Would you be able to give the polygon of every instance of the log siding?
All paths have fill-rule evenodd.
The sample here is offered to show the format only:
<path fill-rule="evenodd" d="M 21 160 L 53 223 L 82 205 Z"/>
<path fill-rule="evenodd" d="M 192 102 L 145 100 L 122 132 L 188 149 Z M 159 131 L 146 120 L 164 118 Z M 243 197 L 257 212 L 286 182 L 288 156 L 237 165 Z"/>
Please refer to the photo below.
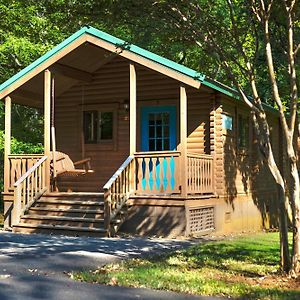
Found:
<path fill-rule="evenodd" d="M 83 157 L 91 157 L 91 163 L 95 173 L 81 178 L 65 179 L 62 187 L 66 190 L 73 180 L 72 190 L 89 191 L 99 191 L 103 185 L 129 154 L 129 113 L 124 110 L 124 101 L 129 101 L 129 62 L 119 57 L 99 69 L 93 76 L 93 80 L 89 83 L 77 84 L 56 99 L 56 113 L 55 117 L 57 140 L 57 150 L 68 153 L 72 160 L 77 160 Z M 137 79 L 137 151 L 140 151 L 141 139 L 140 134 L 140 111 L 142 106 L 173 105 L 177 107 L 177 145 L 179 145 L 179 91 L 180 83 L 163 75 L 137 65 L 136 67 Z M 210 154 L 210 127 L 211 95 L 206 90 L 202 92 L 193 88 L 187 88 L 188 108 L 188 134 L 187 144 L 188 152 L 199 154 Z M 82 113 L 87 106 L 97 110 L 113 111 L 116 119 L 113 146 L 110 142 L 95 144 L 83 145 L 82 139 Z"/>

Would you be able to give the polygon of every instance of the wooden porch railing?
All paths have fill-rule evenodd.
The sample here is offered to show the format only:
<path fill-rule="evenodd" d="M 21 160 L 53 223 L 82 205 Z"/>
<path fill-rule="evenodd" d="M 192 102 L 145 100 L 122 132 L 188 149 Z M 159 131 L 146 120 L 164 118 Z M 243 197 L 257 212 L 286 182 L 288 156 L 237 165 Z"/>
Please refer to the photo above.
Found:
<path fill-rule="evenodd" d="M 140 152 L 135 154 L 136 166 L 136 193 L 141 194 L 161 194 L 180 193 L 180 152 L 176 151 L 161 151 L 157 152 Z"/>
<path fill-rule="evenodd" d="M 46 191 L 45 176 L 45 163 L 47 159 L 47 156 L 43 156 L 24 174 L 14 183 L 14 201 L 12 213 L 12 225 L 18 224 L 21 216 L 31 205 L 35 201 Z"/>
<path fill-rule="evenodd" d="M 188 194 L 205 194 L 214 193 L 213 166 L 213 157 L 210 155 L 202 155 L 187 153 L 188 160 L 187 158 L 188 167 L 187 165 L 188 175 Z"/>
<path fill-rule="evenodd" d="M 111 224 L 117 215 L 121 210 L 126 203 L 129 197 L 129 194 L 132 192 L 134 184 L 134 156 L 129 156 L 121 166 L 103 187 L 104 193 L 104 221 L 105 229 L 108 235 L 112 234 L 111 233 Z"/>
<path fill-rule="evenodd" d="M 13 189 L 14 183 L 33 166 L 36 162 L 40 160 L 43 156 L 42 154 L 12 154 L 8 156 L 9 164 L 9 168 L 5 171 L 8 172 L 5 177 L 5 180 L 8 180 L 8 185 L 7 185 L 9 189 Z"/>

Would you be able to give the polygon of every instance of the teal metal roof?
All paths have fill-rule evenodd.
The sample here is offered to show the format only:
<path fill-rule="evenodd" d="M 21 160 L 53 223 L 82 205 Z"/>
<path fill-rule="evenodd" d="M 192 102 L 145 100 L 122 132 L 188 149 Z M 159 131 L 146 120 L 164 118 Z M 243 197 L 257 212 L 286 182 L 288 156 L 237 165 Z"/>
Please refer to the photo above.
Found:
<path fill-rule="evenodd" d="M 236 99 L 240 99 L 239 95 L 237 91 L 223 84 L 211 79 L 200 73 L 194 70 L 163 57 L 118 38 L 92 27 L 85 26 L 59 44 L 28 66 L 0 85 L 0 93 L 23 77 L 32 72 L 39 66 L 46 61 L 82 36 L 86 34 L 93 36 L 114 45 L 117 48 L 123 49 L 131 52 L 179 73 L 189 77 L 203 84 L 228 96 Z"/>
<path fill-rule="evenodd" d="M 89 34 L 90 35 L 98 38 L 116 46 L 116 48 L 126 49 L 126 50 L 150 60 L 194 79 L 202 83 L 205 78 L 205 75 L 198 72 L 189 68 L 162 57 L 151 52 L 129 43 L 121 39 L 115 37 L 92 27 L 84 27 L 56 46 L 51 50 L 45 54 L 28 66 L 22 70 L 0 85 L 0 92 L 1 92 L 27 74 L 31 72 L 37 67 L 65 48 L 67 46 L 85 34 Z"/>
<path fill-rule="evenodd" d="M 129 43 L 121 39 L 115 37 L 99 30 L 92 27 L 86 27 L 86 33 L 94 36 L 106 41 L 119 47 L 130 51 L 138 55 L 146 58 L 150 60 L 158 63 L 164 66 L 174 70 L 178 72 L 188 76 L 194 79 L 198 79 L 200 81 L 204 81 L 205 75 L 198 72 L 194 70 L 179 64 L 175 62 L 153 53 L 137 46 Z"/>
<path fill-rule="evenodd" d="M 151 52 L 129 43 L 121 39 L 115 37 L 104 32 L 92 27 L 84 27 L 59 44 L 51 50 L 45 54 L 28 66 L 0 85 L 0 93 L 24 76 L 35 70 L 38 66 L 45 62 L 53 56 L 62 50 L 67 46 L 85 34 L 89 34 L 90 35 L 98 38 L 116 46 L 116 48 L 121 48 L 143 57 L 189 77 L 212 88 L 220 91 L 230 96 L 232 96 L 230 91 L 226 88 L 222 88 L 212 82 L 206 80 L 206 76 L 194 70 L 184 66 L 165 58 Z"/>

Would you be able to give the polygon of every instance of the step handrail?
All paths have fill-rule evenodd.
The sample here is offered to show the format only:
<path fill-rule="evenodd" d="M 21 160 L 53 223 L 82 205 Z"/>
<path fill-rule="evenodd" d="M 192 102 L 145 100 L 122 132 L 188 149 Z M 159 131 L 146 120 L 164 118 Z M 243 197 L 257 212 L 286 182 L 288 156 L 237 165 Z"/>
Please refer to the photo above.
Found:
<path fill-rule="evenodd" d="M 130 193 L 132 192 L 134 183 L 134 156 L 130 155 L 124 162 L 120 167 L 112 176 L 104 186 L 103 188 L 104 192 L 104 223 L 107 234 L 109 237 L 111 234 L 111 224 L 114 219 L 121 210 L 126 203 L 129 198 Z"/>
<path fill-rule="evenodd" d="M 134 156 L 132 155 L 127 158 L 120 167 L 112 176 L 107 182 L 104 186 L 103 189 L 105 190 L 109 189 L 118 177 L 125 169 L 134 158 Z"/>
<path fill-rule="evenodd" d="M 40 159 L 28 170 L 14 183 L 14 203 L 12 213 L 12 225 L 16 225 L 19 223 L 21 215 L 39 198 L 44 194 L 47 189 L 45 181 L 45 162 L 48 157 L 44 156 Z"/>
<path fill-rule="evenodd" d="M 35 164 L 25 173 L 14 183 L 14 187 L 17 187 L 19 185 L 31 174 L 47 159 L 47 156 L 44 156 Z"/>

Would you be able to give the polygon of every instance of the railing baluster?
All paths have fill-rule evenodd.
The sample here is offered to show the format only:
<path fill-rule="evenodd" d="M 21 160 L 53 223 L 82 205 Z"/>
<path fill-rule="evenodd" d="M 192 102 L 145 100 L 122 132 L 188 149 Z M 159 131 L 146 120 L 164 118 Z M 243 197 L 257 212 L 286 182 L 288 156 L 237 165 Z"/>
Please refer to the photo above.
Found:
<path fill-rule="evenodd" d="M 122 187 L 122 175 L 123 171 L 120 175 L 120 177 L 118 179 L 118 203 L 117 207 L 119 207 L 121 203 L 121 199 Z"/>
<path fill-rule="evenodd" d="M 25 203 L 26 199 L 26 182 L 25 179 L 21 185 L 21 189 L 22 197 L 21 201 L 22 201 L 21 205 L 23 205 Z"/>
<path fill-rule="evenodd" d="M 9 164 L 10 168 L 9 177 L 9 188 L 13 188 L 14 183 L 24 174 L 30 169 L 30 167 L 34 165 L 38 160 L 42 158 L 42 155 L 36 154 L 10 154 L 8 158 L 10 163 Z"/>
<path fill-rule="evenodd" d="M 212 156 L 208 155 L 204 155 L 194 154 L 188 153 L 188 189 L 188 193 L 204 194 L 209 193 L 214 193 L 213 178 L 213 163 L 214 161 Z"/>
<path fill-rule="evenodd" d="M 164 173 L 163 184 L 164 192 L 168 192 L 169 186 L 170 186 L 169 165 L 169 159 L 168 157 L 164 157 L 163 160 L 163 169 Z"/>
<path fill-rule="evenodd" d="M 10 187 L 13 186 L 13 185 L 15 181 L 15 166 L 16 160 L 14 160 L 10 159 L 11 164 L 10 165 L 11 170 L 10 171 Z"/>
<path fill-rule="evenodd" d="M 114 202 L 115 202 L 114 204 L 114 208 L 116 209 L 118 204 L 119 190 L 119 176 L 116 180 L 115 185 L 114 183 L 115 189 L 114 193 L 115 197 Z"/>
<path fill-rule="evenodd" d="M 135 159 L 133 156 L 129 156 L 119 169 L 110 179 L 103 187 L 104 191 L 104 205 L 105 209 L 104 220 L 105 228 L 109 237 L 111 234 L 111 222 L 117 215 L 122 208 L 126 203 L 128 199 L 130 191 L 130 187 L 131 181 L 130 176 L 132 176 L 132 165 Z"/>
<path fill-rule="evenodd" d="M 201 170 L 201 161 L 199 160 L 197 160 L 198 166 L 197 164 L 198 172 L 198 184 L 197 191 L 201 192 L 199 191 L 201 191 L 200 189 L 201 183 L 203 176 Z"/>
<path fill-rule="evenodd" d="M 209 187 L 209 162 L 210 161 L 206 160 L 206 193 L 209 189 L 208 190 Z"/>
<path fill-rule="evenodd" d="M 144 178 L 143 178 L 145 182 L 144 192 L 148 192 L 150 191 L 149 184 L 149 178 L 150 180 L 149 172 L 150 172 L 149 168 L 149 164 L 150 160 L 149 158 L 145 158 L 144 161 L 145 161 Z"/>
<path fill-rule="evenodd" d="M 157 182 L 158 190 L 157 188 L 158 192 L 164 191 L 163 190 L 163 172 L 162 157 L 157 157 L 157 172 L 158 178 Z"/>
<path fill-rule="evenodd" d="M 13 220 L 12 225 L 16 225 L 19 221 L 21 214 L 36 200 L 45 189 L 44 181 L 42 177 L 44 177 L 44 165 L 47 157 L 45 156 L 36 161 L 39 156 L 33 157 L 33 156 L 28 158 L 24 156 L 11 156 L 11 161 L 19 162 L 15 165 L 15 169 L 12 171 L 15 177 L 19 171 L 23 173 L 24 168 L 26 169 L 28 165 L 32 164 L 31 168 L 26 171 L 13 185 L 14 189 L 14 205 L 12 214 L 13 216 Z"/>
<path fill-rule="evenodd" d="M 137 163 L 137 173 L 138 171 L 137 178 L 137 189 L 138 191 L 142 191 L 142 185 L 143 175 L 142 158 L 138 158 L 136 159 Z"/>
<path fill-rule="evenodd" d="M 194 157 L 192 160 L 193 162 L 193 169 L 192 173 L 193 179 L 192 177 L 193 185 L 193 189 L 195 193 L 197 190 L 197 161 Z"/>
<path fill-rule="evenodd" d="M 191 177 L 191 181 L 192 191 L 194 192 L 196 191 L 195 182 L 195 159 L 193 158 L 191 158 L 191 173 L 190 171 Z"/>
<path fill-rule="evenodd" d="M 35 170 L 34 173 L 34 194 L 38 193 L 37 192 L 37 170 Z"/>
<path fill-rule="evenodd" d="M 25 173 L 28 168 L 29 170 L 28 164 L 28 160 L 27 160 L 23 158 L 21 158 L 20 161 L 20 173 L 18 174 L 18 178 L 23 174 Z"/>
<path fill-rule="evenodd" d="M 29 191 L 30 193 L 29 188 L 29 177 L 28 177 L 25 179 L 26 183 L 26 192 L 25 203 L 23 203 L 24 206 L 28 204 L 27 203 L 29 202 Z"/>
<path fill-rule="evenodd" d="M 180 184 L 181 184 L 179 175 L 180 175 L 179 165 L 180 152 L 176 151 L 161 151 L 159 152 L 140 152 L 135 154 L 137 165 L 137 183 L 138 181 L 136 192 L 137 194 L 141 194 L 145 193 L 150 194 L 160 194 L 171 193 L 180 194 Z"/>

